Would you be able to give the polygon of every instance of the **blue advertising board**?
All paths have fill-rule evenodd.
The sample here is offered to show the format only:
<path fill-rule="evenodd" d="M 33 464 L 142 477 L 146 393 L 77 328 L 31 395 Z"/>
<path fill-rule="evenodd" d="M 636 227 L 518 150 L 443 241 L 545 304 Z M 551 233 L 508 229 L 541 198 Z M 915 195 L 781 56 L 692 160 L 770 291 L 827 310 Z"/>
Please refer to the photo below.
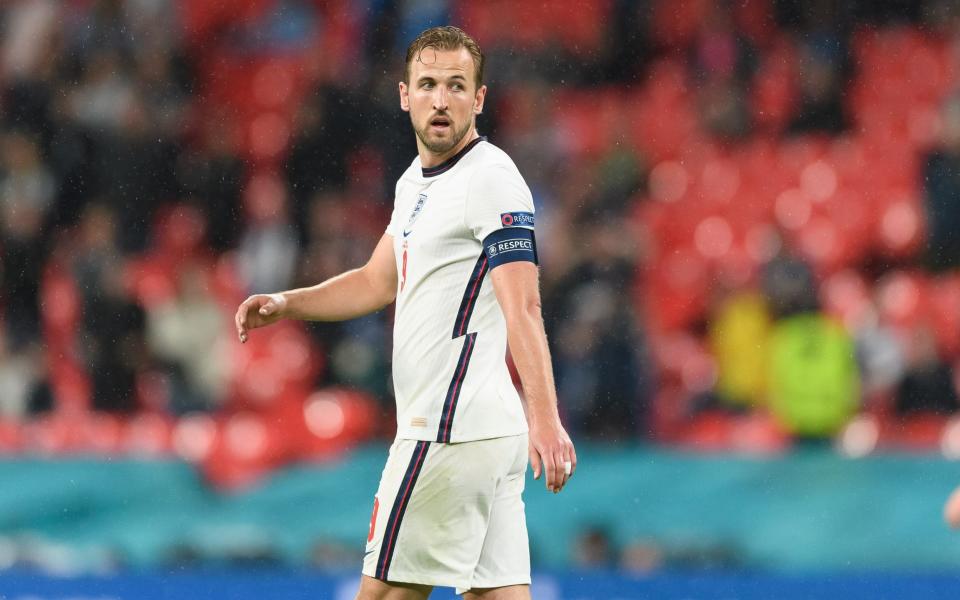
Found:
<path fill-rule="evenodd" d="M 731 573 L 666 573 L 648 577 L 634 578 L 615 573 L 549 573 L 535 574 L 532 595 L 538 600 L 639 600 L 649 598 L 665 600 L 685 600 L 714 599 L 735 600 L 835 598 L 861 599 L 960 598 L 960 577 L 944 575 L 843 574 L 791 575 Z M 355 574 L 333 575 L 283 571 L 188 571 L 171 573 L 141 572 L 107 577 L 60 578 L 28 573 L 8 573 L 0 576 L 0 599 L 5 600 L 223 600 L 353 600 L 359 580 Z M 451 589 L 437 589 L 430 598 L 437 600 L 458 598 Z"/>

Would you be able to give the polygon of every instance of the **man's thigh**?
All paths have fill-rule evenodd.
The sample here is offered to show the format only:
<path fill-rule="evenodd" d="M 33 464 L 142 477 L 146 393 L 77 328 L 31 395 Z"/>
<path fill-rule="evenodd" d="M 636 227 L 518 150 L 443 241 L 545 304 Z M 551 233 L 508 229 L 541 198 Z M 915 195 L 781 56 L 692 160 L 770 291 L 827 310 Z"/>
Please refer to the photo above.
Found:
<path fill-rule="evenodd" d="M 362 574 L 360 588 L 355 600 L 424 600 L 429 597 L 433 587 L 424 585 L 401 583 L 387 583 Z"/>
<path fill-rule="evenodd" d="M 512 585 L 503 587 L 480 589 L 482 588 L 471 589 L 463 594 L 464 600 L 531 600 L 530 589 L 528 585 Z"/>
<path fill-rule="evenodd" d="M 367 545 L 363 574 L 383 581 L 454 587 L 461 591 L 477 586 L 489 587 L 529 583 L 529 576 L 527 540 L 520 496 L 528 449 L 525 435 L 457 444 L 433 444 L 421 441 L 397 440 L 392 448 L 377 495 L 377 505 Z M 517 510 L 494 510 L 504 494 L 512 502 L 505 505 Z M 521 558 L 505 550 L 515 546 L 525 551 Z M 488 558 L 481 562 L 484 547 Z M 512 531 L 515 535 L 508 536 L 501 531 Z"/>

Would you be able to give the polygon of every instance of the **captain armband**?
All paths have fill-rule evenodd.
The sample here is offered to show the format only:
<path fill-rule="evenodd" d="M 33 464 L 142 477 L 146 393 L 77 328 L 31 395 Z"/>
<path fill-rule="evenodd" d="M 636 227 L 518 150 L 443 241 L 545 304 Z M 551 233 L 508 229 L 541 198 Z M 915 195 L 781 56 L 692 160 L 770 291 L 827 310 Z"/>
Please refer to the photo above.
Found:
<path fill-rule="evenodd" d="M 488 260 L 491 269 L 497 266 L 511 262 L 520 261 L 526 261 L 538 264 L 534 230 L 521 227 L 508 227 L 494 232 L 487 236 L 483 242 L 484 252 Z"/>

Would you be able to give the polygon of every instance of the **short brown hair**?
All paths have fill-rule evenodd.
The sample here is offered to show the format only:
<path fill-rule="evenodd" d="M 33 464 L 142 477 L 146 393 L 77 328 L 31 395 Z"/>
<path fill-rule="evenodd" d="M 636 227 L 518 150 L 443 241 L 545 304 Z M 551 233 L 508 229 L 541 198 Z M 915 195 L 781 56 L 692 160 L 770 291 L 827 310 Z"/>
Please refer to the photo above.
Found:
<path fill-rule="evenodd" d="M 484 56 L 479 46 L 475 40 L 462 30 L 454 26 L 439 26 L 425 30 L 413 41 L 407 49 L 405 67 L 404 79 L 409 85 L 410 79 L 410 67 L 414 59 L 419 60 L 420 53 L 430 46 L 436 50 L 456 50 L 460 48 L 466 48 L 471 55 L 475 66 L 475 79 L 478 90 L 483 83 Z"/>

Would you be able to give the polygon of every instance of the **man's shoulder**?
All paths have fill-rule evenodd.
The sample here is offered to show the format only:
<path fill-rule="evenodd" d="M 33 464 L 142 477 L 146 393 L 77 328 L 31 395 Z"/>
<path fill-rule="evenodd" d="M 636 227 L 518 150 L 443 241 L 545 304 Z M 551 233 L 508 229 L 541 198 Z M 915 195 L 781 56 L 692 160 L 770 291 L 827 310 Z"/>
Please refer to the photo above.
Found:
<path fill-rule="evenodd" d="M 507 166 L 516 171 L 516 166 L 513 160 L 504 150 L 485 139 L 483 142 L 477 145 L 476 151 L 475 161 L 478 165 L 487 166 Z"/>
<path fill-rule="evenodd" d="M 406 184 L 417 183 L 420 179 L 421 170 L 419 157 L 415 157 L 411 162 L 407 169 L 401 174 L 397 181 L 396 187 L 398 192 L 402 186 Z"/>
<path fill-rule="evenodd" d="M 506 178 L 516 178 L 522 181 L 522 175 L 511 157 L 502 149 L 487 140 L 477 146 L 473 156 L 467 166 L 472 180 L 477 175 L 501 179 Z"/>

